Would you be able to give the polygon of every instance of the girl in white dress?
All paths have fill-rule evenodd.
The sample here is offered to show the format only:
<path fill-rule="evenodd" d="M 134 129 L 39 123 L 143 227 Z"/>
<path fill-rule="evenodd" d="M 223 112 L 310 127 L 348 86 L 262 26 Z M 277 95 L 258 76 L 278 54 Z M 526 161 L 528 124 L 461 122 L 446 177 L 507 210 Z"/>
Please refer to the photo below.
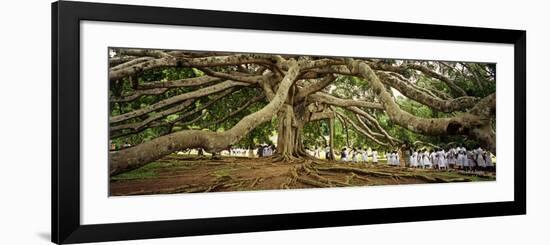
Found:
<path fill-rule="evenodd" d="M 414 168 L 417 168 L 418 167 L 418 163 L 417 159 L 418 157 L 418 153 L 415 151 L 413 151 L 412 155 L 411 153 L 410 162 L 410 166 Z"/>
<path fill-rule="evenodd" d="M 473 159 L 471 151 L 464 151 L 465 153 L 465 157 L 464 166 L 465 170 L 466 170 L 470 171 L 473 166 Z"/>
<path fill-rule="evenodd" d="M 373 164 L 378 164 L 378 154 L 376 150 L 373 150 L 371 154 L 372 154 L 372 160 Z"/>
<path fill-rule="evenodd" d="M 272 151 L 270 147 L 268 146 L 264 148 L 264 155 L 262 156 L 267 157 L 272 155 Z"/>
<path fill-rule="evenodd" d="M 423 168 L 431 168 L 430 154 L 428 150 L 427 149 L 423 152 L 422 157 L 422 162 Z"/>
<path fill-rule="evenodd" d="M 362 155 L 362 161 L 366 163 L 368 162 L 368 155 L 366 147 L 365 149 L 364 147 L 361 153 Z"/>
<path fill-rule="evenodd" d="M 457 153 L 455 148 L 450 148 L 448 152 L 447 153 L 447 159 L 448 167 L 451 168 L 455 168 L 456 164 L 456 153 Z"/>
<path fill-rule="evenodd" d="M 348 153 L 346 148 L 345 147 L 342 149 L 341 156 L 341 161 L 347 162 L 348 160 Z"/>
<path fill-rule="evenodd" d="M 418 168 L 422 168 L 423 167 L 422 156 L 423 152 L 422 154 L 422 150 L 419 150 L 417 153 L 417 166 Z"/>
<path fill-rule="evenodd" d="M 475 158 L 478 168 L 482 170 L 485 169 L 486 166 L 484 156 L 484 152 L 482 148 L 480 147 L 478 147 L 475 151 L 474 149 Z"/>
<path fill-rule="evenodd" d="M 320 159 L 320 147 L 315 147 L 314 150 L 315 148 L 314 153 L 314 157 Z"/>
<path fill-rule="evenodd" d="M 396 166 L 397 160 L 397 155 L 395 151 L 391 153 L 390 156 L 390 165 L 395 166 Z"/>
<path fill-rule="evenodd" d="M 352 157 L 352 161 L 355 163 L 359 162 L 358 161 L 358 154 L 359 154 L 356 148 L 353 148 L 352 153 L 351 151 Z"/>
<path fill-rule="evenodd" d="M 457 153 L 456 165 L 458 169 L 464 169 L 466 160 L 466 155 L 464 151 L 461 150 L 463 149 L 459 149 Z"/>
<path fill-rule="evenodd" d="M 490 171 L 494 171 L 494 165 L 492 161 L 491 155 L 492 154 L 487 151 L 485 151 L 484 157 L 486 166 L 486 170 Z"/>
<path fill-rule="evenodd" d="M 445 153 L 441 148 L 436 154 L 437 158 L 436 163 L 437 161 L 437 166 L 439 170 L 445 169 L 447 168 L 446 166 L 445 157 Z"/>
<path fill-rule="evenodd" d="M 418 151 L 417 160 L 417 166 L 420 168 L 424 167 L 423 166 L 423 151 L 421 150 Z"/>
<path fill-rule="evenodd" d="M 433 168 L 437 168 L 437 154 L 434 150 L 430 151 L 430 162 L 431 162 L 430 166 Z"/>
<path fill-rule="evenodd" d="M 459 161 L 458 156 L 460 155 L 461 151 L 463 156 L 467 155 L 463 153 L 465 152 L 462 152 L 462 148 L 458 147 L 456 149 L 456 166 L 459 167 L 459 165 L 464 166 L 464 162 L 460 162 L 463 160 L 461 158 Z"/>

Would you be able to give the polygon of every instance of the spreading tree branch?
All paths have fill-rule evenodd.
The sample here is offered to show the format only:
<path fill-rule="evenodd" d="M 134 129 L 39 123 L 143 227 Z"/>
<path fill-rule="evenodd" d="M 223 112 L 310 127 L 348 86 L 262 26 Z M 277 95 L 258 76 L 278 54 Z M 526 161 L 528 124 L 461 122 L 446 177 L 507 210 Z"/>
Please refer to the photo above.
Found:
<path fill-rule="evenodd" d="M 223 132 L 215 132 L 199 130 L 185 130 L 162 136 L 130 148 L 109 153 L 110 161 L 110 174 L 113 175 L 142 166 L 163 156 L 178 150 L 189 148 L 203 148 L 207 151 L 218 152 L 235 143 L 259 125 L 270 120 L 283 105 L 287 98 L 290 87 L 292 86 L 300 71 L 299 66 L 295 63 L 291 65 L 284 78 L 280 83 L 275 96 L 265 107 L 258 111 L 246 116 L 230 129 Z"/>
<path fill-rule="evenodd" d="M 230 81 L 226 81 L 221 83 L 193 91 L 168 98 L 146 107 L 123 114 L 111 117 L 110 119 L 110 123 L 115 123 L 120 122 L 143 115 L 152 112 L 170 105 L 191 99 L 196 98 L 202 97 L 210 94 L 217 93 L 230 88 L 237 86 L 247 86 L 250 84 L 240 82 Z"/>

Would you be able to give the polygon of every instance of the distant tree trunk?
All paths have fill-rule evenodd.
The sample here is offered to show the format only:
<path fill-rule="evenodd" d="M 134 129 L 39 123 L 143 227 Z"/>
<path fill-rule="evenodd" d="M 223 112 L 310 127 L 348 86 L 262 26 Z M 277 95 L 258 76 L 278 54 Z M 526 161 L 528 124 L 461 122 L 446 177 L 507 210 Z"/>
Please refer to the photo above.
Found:
<path fill-rule="evenodd" d="M 347 124 L 344 120 L 342 123 L 343 123 L 345 132 L 346 134 L 346 146 L 349 147 L 350 147 L 349 136 L 349 134 Z"/>
<path fill-rule="evenodd" d="M 331 160 L 335 160 L 334 147 L 334 138 L 335 134 L 334 129 L 335 121 L 334 117 L 330 117 L 329 120 L 329 145 L 330 149 L 329 158 Z"/>
<path fill-rule="evenodd" d="M 410 149 L 411 151 L 409 144 L 407 143 L 408 144 L 404 144 L 399 147 L 400 155 L 401 156 L 400 165 L 404 167 L 409 167 L 410 165 L 410 155 L 411 157 Z"/>

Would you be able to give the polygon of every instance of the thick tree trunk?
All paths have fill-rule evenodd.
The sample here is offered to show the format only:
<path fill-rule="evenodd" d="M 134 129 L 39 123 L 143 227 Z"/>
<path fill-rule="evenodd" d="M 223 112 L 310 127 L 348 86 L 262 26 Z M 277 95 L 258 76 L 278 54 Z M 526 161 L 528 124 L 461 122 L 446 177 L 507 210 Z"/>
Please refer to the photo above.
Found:
<path fill-rule="evenodd" d="M 478 140 L 483 148 L 488 150 L 496 156 L 496 136 L 489 124 L 485 126 L 473 129 L 470 134 L 471 136 L 472 137 Z"/>
<path fill-rule="evenodd" d="M 348 128 L 347 126 L 347 122 L 344 121 L 346 120 L 342 120 L 342 123 L 344 127 L 344 129 L 346 136 L 346 146 L 349 147 L 350 147 L 349 134 Z"/>
<path fill-rule="evenodd" d="M 277 136 L 278 134 L 277 145 L 277 156 L 275 159 L 279 161 L 291 161 L 297 158 L 304 157 L 308 157 L 308 155 L 304 148 L 302 132 L 303 128 L 303 122 L 297 118 L 300 117 L 296 115 L 295 110 L 291 105 L 286 104 L 278 113 L 279 122 Z"/>
<path fill-rule="evenodd" d="M 278 135 L 277 144 L 277 154 L 280 160 L 287 160 L 291 159 L 294 152 L 294 133 L 292 129 L 294 120 L 293 109 L 291 105 L 285 104 L 281 110 L 279 111 L 277 116 L 279 120 L 278 130 L 277 135 Z"/>

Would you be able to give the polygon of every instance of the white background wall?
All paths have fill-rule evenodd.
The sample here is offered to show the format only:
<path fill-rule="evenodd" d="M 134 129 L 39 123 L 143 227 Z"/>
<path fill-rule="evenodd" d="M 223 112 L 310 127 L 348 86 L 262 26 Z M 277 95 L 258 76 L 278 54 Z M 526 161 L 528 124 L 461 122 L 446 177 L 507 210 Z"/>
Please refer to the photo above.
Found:
<path fill-rule="evenodd" d="M 368 2 L 349 0 L 327 1 L 301 1 L 293 0 L 259 1 L 231 0 L 155 1 L 136 0 L 116 2 L 127 3 L 209 9 L 380 20 L 520 29 L 527 30 L 527 108 L 528 215 L 522 216 L 407 223 L 348 227 L 208 236 L 109 243 L 104 244 L 290 244 L 298 243 L 335 244 L 356 242 L 360 243 L 453 244 L 501 243 L 512 244 L 530 243 L 548 244 L 547 224 L 550 217 L 550 196 L 548 176 L 550 172 L 550 164 L 546 158 L 549 134 L 546 128 L 549 83 L 548 75 L 548 60 L 550 39 L 548 10 L 543 1 L 486 1 L 468 0 L 447 2 L 439 1 L 413 1 L 401 0 Z M 0 51 L 0 133 L 0 166 L 0 189 L 2 195 L 0 205 L 0 244 L 48 244 L 50 235 L 50 15 L 50 1 L 8 1 L 0 9 Z"/>

